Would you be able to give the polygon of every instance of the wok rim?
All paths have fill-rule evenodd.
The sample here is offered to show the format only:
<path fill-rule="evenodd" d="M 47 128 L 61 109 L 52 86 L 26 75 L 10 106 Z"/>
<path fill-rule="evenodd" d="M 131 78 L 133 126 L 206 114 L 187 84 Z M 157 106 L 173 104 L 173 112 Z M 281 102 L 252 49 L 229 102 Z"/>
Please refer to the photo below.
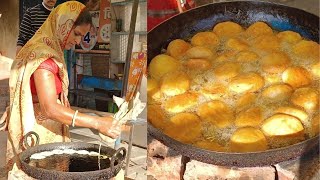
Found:
<path fill-rule="evenodd" d="M 206 4 L 190 9 L 178 14 L 176 14 L 170 17 L 164 21 L 161 22 L 155 26 L 150 30 L 149 30 L 147 34 L 151 33 L 151 32 L 159 26 L 166 23 L 166 22 L 171 20 L 182 14 L 189 13 L 187 12 L 195 11 L 206 6 L 209 6 L 214 4 L 218 4 L 222 5 L 224 4 L 241 3 L 246 3 L 261 4 L 272 5 L 276 5 L 281 7 L 290 8 L 294 10 L 309 14 L 319 18 L 319 16 L 310 12 L 305 11 L 307 10 L 297 8 L 295 7 L 289 6 L 279 3 L 275 2 L 271 2 L 258 0 L 257 1 L 253 0 L 246 0 L 242 1 L 236 0 L 236 1 L 218 2 L 214 3 L 210 3 Z"/>
<path fill-rule="evenodd" d="M 310 151 L 317 146 L 319 152 L 319 147 L 320 135 L 315 136 L 294 144 L 278 148 L 268 149 L 264 151 L 248 152 L 244 153 L 232 152 L 226 152 L 214 151 L 197 147 L 190 144 L 186 144 L 176 140 L 170 137 L 163 133 L 160 129 L 156 128 L 148 121 L 148 134 L 155 139 L 161 142 L 168 147 L 172 148 L 178 152 L 182 155 L 198 161 L 215 165 L 227 166 L 248 167 L 264 166 L 273 165 L 282 162 L 294 159 L 305 154 Z M 270 156 L 276 154 L 282 154 L 282 153 L 286 154 L 281 159 L 273 158 L 269 159 L 264 162 L 250 161 L 241 161 L 248 158 L 257 158 L 257 156 Z M 222 158 L 220 156 L 224 156 L 225 160 L 220 162 L 220 159 L 214 160 L 210 156 L 203 159 L 196 155 L 194 155 L 192 151 L 197 151 L 195 152 L 199 154 L 214 155 L 219 157 L 216 158 Z M 296 153 L 290 153 L 288 154 L 284 152 L 293 151 L 297 149 L 303 149 Z"/>
<path fill-rule="evenodd" d="M 114 169 L 111 169 L 111 165 L 109 168 L 93 171 L 77 172 L 65 172 L 61 171 L 44 169 L 35 167 L 30 165 L 25 162 L 26 159 L 31 157 L 33 154 L 41 152 L 53 150 L 58 149 L 71 149 L 78 150 L 83 149 L 81 150 L 95 149 L 100 146 L 98 144 L 81 142 L 58 142 L 54 143 L 51 143 L 34 146 L 27 149 L 19 154 L 19 160 L 21 164 L 23 171 L 30 176 L 35 178 L 40 178 L 38 177 L 33 177 L 37 175 L 34 175 L 28 171 L 33 171 L 37 173 L 46 174 L 50 177 L 55 176 L 67 177 L 73 179 L 77 179 L 83 177 L 90 177 L 88 176 L 95 177 L 110 178 L 115 176 L 120 170 L 123 166 L 126 156 L 126 152 L 122 152 L 125 154 L 117 154 L 117 160 L 118 164 L 114 166 Z M 110 154 L 110 159 L 117 151 L 115 149 L 101 145 L 101 151 L 112 151 L 112 154 Z M 124 147 L 120 149 L 125 149 Z"/>

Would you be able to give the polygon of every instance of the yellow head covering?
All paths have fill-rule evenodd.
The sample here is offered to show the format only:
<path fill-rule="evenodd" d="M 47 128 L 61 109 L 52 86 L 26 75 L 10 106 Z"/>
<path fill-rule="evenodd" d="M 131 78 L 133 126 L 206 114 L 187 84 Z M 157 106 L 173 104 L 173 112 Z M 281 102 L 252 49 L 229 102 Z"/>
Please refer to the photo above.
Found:
<path fill-rule="evenodd" d="M 68 1 L 55 8 L 44 23 L 35 34 L 20 51 L 12 65 L 11 70 L 9 83 L 10 89 L 10 116 L 8 126 L 9 135 L 12 141 L 12 145 L 17 152 L 21 151 L 19 144 L 23 136 L 30 131 L 32 131 L 35 123 L 35 119 L 30 84 L 30 78 L 31 76 L 41 63 L 50 58 L 55 61 L 59 68 L 59 75 L 62 81 L 62 87 L 61 100 L 63 105 L 68 93 L 68 86 L 69 82 L 65 64 L 63 51 L 67 38 L 73 27 L 74 23 L 82 10 L 84 9 L 84 5 L 75 1 Z M 55 88 L 53 83 L 52 88 Z"/>

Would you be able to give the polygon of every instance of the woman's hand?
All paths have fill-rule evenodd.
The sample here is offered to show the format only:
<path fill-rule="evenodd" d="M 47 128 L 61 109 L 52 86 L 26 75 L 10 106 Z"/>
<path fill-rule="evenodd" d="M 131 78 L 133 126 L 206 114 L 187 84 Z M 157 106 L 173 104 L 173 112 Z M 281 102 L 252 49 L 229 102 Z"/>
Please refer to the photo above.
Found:
<path fill-rule="evenodd" d="M 100 117 L 99 123 L 98 124 L 98 128 L 97 128 L 99 132 L 114 139 L 115 139 L 120 135 L 121 131 L 121 123 L 118 122 L 120 121 L 113 120 L 113 118 L 112 116 L 108 116 L 106 117 Z"/>

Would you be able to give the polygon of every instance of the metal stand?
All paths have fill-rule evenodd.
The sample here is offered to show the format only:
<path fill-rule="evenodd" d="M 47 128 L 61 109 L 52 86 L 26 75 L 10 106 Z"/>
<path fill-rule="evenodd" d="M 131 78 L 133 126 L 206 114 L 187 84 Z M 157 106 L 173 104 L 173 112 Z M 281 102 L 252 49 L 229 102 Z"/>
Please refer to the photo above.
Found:
<path fill-rule="evenodd" d="M 124 74 L 122 90 L 122 97 L 125 97 L 127 90 L 128 81 L 130 65 L 132 52 L 133 46 L 134 37 L 136 21 L 138 8 L 139 2 L 139 0 L 134 0 L 133 2 L 131 18 L 130 25 L 127 50 L 125 66 L 124 70 Z M 130 129 L 130 134 L 129 138 L 128 151 L 126 162 L 125 173 L 125 178 L 127 175 L 130 162 L 131 153 L 132 147 L 132 143 L 134 126 L 133 123 Z M 129 107 L 127 108 L 131 109 L 132 107 L 132 103 L 129 103 Z"/>
<path fill-rule="evenodd" d="M 137 120 L 128 121 L 126 124 L 126 125 L 130 126 L 130 130 L 128 145 L 127 155 L 126 159 L 125 174 L 125 178 L 128 174 L 128 171 L 130 163 L 131 153 L 133 144 L 133 140 L 134 130 L 135 125 L 144 125 L 148 122 L 147 121 L 146 119 L 138 118 L 137 119 Z"/>
<path fill-rule="evenodd" d="M 130 164 L 130 160 L 132 148 L 132 144 L 133 136 L 134 126 L 133 123 L 130 129 L 129 141 L 128 146 L 126 161 L 125 172 L 125 178 L 128 174 L 128 169 Z"/>

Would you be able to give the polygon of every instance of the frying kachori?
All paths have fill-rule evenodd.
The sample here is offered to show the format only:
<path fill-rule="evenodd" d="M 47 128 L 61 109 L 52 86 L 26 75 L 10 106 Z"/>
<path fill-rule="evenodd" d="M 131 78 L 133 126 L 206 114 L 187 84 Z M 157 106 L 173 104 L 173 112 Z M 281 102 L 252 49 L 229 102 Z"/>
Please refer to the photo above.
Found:
<path fill-rule="evenodd" d="M 168 44 L 167 51 L 168 55 L 169 55 L 174 58 L 178 59 L 182 57 L 186 52 L 187 50 L 191 48 L 191 45 L 187 42 L 181 39 L 177 39 L 172 41 Z"/>
<path fill-rule="evenodd" d="M 263 151 L 268 149 L 268 146 L 267 141 L 263 133 L 258 129 L 251 127 L 243 127 L 245 128 L 240 128 L 236 130 L 230 139 L 230 150 L 233 152 L 250 152 Z"/>
<path fill-rule="evenodd" d="M 148 119 L 152 125 L 161 130 L 167 135 L 176 140 L 204 149 L 213 151 L 236 152 L 254 152 L 291 145 L 319 135 L 319 80 L 320 76 L 319 49 L 319 44 L 304 38 L 299 33 L 288 30 L 280 32 L 272 29 L 266 22 L 258 21 L 246 27 L 231 21 L 217 23 L 211 30 L 196 33 L 187 39 L 176 39 L 170 42 L 166 51 L 152 59 L 148 68 Z"/>

